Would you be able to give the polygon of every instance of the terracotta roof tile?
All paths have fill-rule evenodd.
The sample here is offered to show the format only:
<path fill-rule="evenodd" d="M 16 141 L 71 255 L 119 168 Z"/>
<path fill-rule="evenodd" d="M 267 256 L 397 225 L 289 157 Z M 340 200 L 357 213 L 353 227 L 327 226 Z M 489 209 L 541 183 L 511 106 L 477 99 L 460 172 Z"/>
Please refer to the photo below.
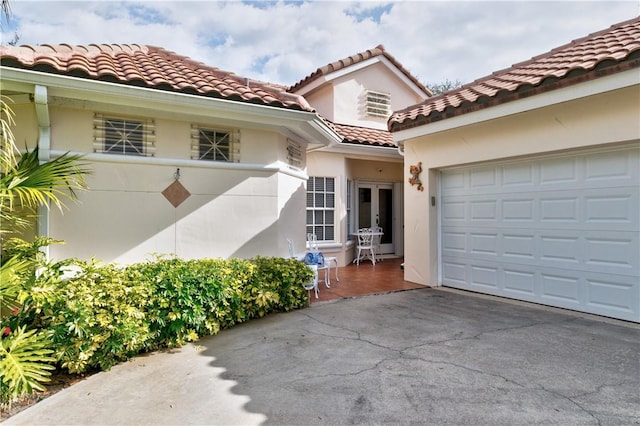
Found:
<path fill-rule="evenodd" d="M 392 132 L 430 123 L 495 105 L 495 104 L 519 99 L 517 95 L 525 91 L 527 96 L 585 81 L 597 77 L 640 67 L 640 17 L 614 25 L 605 30 L 597 32 L 510 67 L 438 96 L 429 99 L 419 104 L 394 112 L 387 125 Z M 555 80 L 561 84 L 545 86 L 545 82 Z"/>
<path fill-rule="evenodd" d="M 343 139 L 343 143 L 359 145 L 377 146 L 382 147 L 396 148 L 397 146 L 394 142 L 391 134 L 389 131 L 356 126 L 347 125 L 328 122 Z"/>
<path fill-rule="evenodd" d="M 289 88 L 289 91 L 294 92 L 309 84 L 320 77 L 325 76 L 339 70 L 364 61 L 377 56 L 383 56 L 398 68 L 403 74 L 424 92 L 431 95 L 431 92 L 414 76 L 406 69 L 391 55 L 386 51 L 383 45 L 378 45 L 377 47 L 365 51 L 331 63 L 319 68 L 314 72 Z"/>
<path fill-rule="evenodd" d="M 109 44 L 78 46 L 65 44 L 53 45 L 46 45 L 34 46 L 0 46 L 0 57 L 3 67 L 9 67 L 36 70 L 40 72 L 68 75 L 87 79 L 113 81 L 127 85 L 142 85 L 152 88 L 159 88 L 209 97 L 235 100 L 297 110 L 314 111 L 303 97 L 287 92 L 283 86 L 246 79 L 235 74 L 212 67 L 158 47 L 134 44 Z"/>

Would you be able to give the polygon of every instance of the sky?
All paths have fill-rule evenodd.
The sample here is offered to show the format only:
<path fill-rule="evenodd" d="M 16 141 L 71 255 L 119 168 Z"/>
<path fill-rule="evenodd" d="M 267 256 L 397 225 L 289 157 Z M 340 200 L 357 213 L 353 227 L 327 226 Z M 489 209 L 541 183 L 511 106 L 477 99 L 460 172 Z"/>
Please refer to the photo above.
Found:
<path fill-rule="evenodd" d="M 447 81 L 470 82 L 622 21 L 634 18 L 640 14 L 640 0 L 624 1 L 416 1 L 171 1 L 45 1 L 11 0 L 11 18 L 2 24 L 2 43 L 7 44 L 17 33 L 20 44 L 71 44 L 134 43 L 158 46 L 244 77 L 291 86 L 326 64 L 381 45 L 423 84 L 438 84 Z"/>

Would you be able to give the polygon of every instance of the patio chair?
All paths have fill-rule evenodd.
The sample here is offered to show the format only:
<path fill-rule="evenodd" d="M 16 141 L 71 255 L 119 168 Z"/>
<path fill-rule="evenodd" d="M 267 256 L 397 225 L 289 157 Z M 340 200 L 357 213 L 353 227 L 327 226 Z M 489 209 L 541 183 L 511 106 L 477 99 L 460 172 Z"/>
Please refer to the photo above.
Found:
<path fill-rule="evenodd" d="M 339 283 L 338 270 L 338 262 L 337 257 L 323 255 L 324 259 L 324 263 L 318 266 L 318 270 L 325 270 L 325 279 L 324 281 L 327 288 L 330 288 L 330 278 L 332 263 L 335 263 L 335 278 Z M 309 250 L 312 252 L 320 252 L 316 234 L 308 233 L 307 235 L 307 239 L 309 246 Z"/>
<path fill-rule="evenodd" d="M 377 235 L 373 235 L 373 242 L 374 250 L 376 257 L 377 261 L 383 261 L 383 258 L 381 256 L 381 241 L 383 233 L 383 228 L 378 226 L 371 228 L 372 232 L 377 233 L 381 233 Z"/>
<path fill-rule="evenodd" d="M 312 281 L 303 284 L 304 288 L 309 291 L 309 300 L 310 298 L 310 291 L 314 290 L 316 300 L 318 297 L 318 269 L 317 265 L 307 265 L 314 273 L 314 277 Z M 304 254 L 296 254 L 294 246 L 293 240 L 287 239 L 288 246 L 290 258 L 292 258 L 300 261 L 304 258 Z"/>
<path fill-rule="evenodd" d="M 375 256 L 375 250 L 373 242 L 373 237 L 372 233 L 371 228 L 360 228 L 357 234 L 358 238 L 356 262 L 359 266 L 361 260 L 369 259 L 375 265 L 376 261 Z"/>

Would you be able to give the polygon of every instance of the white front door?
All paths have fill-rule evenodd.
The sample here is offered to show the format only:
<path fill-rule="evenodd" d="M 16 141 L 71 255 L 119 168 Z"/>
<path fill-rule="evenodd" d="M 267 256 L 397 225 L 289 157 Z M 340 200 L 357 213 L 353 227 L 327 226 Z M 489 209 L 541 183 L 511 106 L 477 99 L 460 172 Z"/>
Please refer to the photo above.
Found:
<path fill-rule="evenodd" d="M 384 254 L 394 253 L 394 231 L 393 220 L 394 216 L 393 205 L 393 184 L 389 183 L 358 183 L 357 188 L 358 199 L 357 210 L 357 228 L 374 227 L 378 226 L 383 228 L 384 235 L 382 237 L 381 253 Z"/>
<path fill-rule="evenodd" d="M 636 148 L 604 151 L 588 151 L 517 161 L 447 169 L 441 173 L 441 236 L 440 271 L 443 285 L 640 322 L 640 150 Z"/>

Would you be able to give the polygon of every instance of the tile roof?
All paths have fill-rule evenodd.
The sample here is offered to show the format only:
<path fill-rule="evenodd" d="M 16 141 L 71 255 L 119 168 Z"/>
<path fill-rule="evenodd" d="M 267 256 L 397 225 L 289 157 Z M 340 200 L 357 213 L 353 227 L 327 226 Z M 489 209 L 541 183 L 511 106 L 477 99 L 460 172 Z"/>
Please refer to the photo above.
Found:
<path fill-rule="evenodd" d="M 331 63 L 319 68 L 314 72 L 289 88 L 290 92 L 294 92 L 309 84 L 320 77 L 325 76 L 339 70 L 378 56 L 383 56 L 389 60 L 395 66 L 410 80 L 424 92 L 431 95 L 431 92 L 414 76 L 406 69 L 391 55 L 386 51 L 383 45 L 378 45 L 377 47 L 365 51 Z"/>
<path fill-rule="evenodd" d="M 343 139 L 342 143 L 358 145 L 373 146 L 393 148 L 397 147 L 390 132 L 386 130 L 382 130 L 335 123 L 329 123 L 334 129 Z"/>
<path fill-rule="evenodd" d="M 44 44 L 35 46 L 0 46 L 0 58 L 3 67 L 21 68 L 41 72 L 66 75 L 79 78 L 104 81 L 216 98 L 297 110 L 314 111 L 303 97 L 287 92 L 285 87 L 273 84 L 246 79 L 235 74 L 212 67 L 158 47 L 134 44 L 92 44 L 84 46 L 77 46 L 65 44 L 53 45 Z"/>
<path fill-rule="evenodd" d="M 611 28 L 591 34 L 504 70 L 499 71 L 458 88 L 427 100 L 419 104 L 394 112 L 388 122 L 390 131 L 398 131 L 426 124 L 555 89 L 590 80 L 602 76 L 640 67 L 640 17 L 611 26 Z"/>

